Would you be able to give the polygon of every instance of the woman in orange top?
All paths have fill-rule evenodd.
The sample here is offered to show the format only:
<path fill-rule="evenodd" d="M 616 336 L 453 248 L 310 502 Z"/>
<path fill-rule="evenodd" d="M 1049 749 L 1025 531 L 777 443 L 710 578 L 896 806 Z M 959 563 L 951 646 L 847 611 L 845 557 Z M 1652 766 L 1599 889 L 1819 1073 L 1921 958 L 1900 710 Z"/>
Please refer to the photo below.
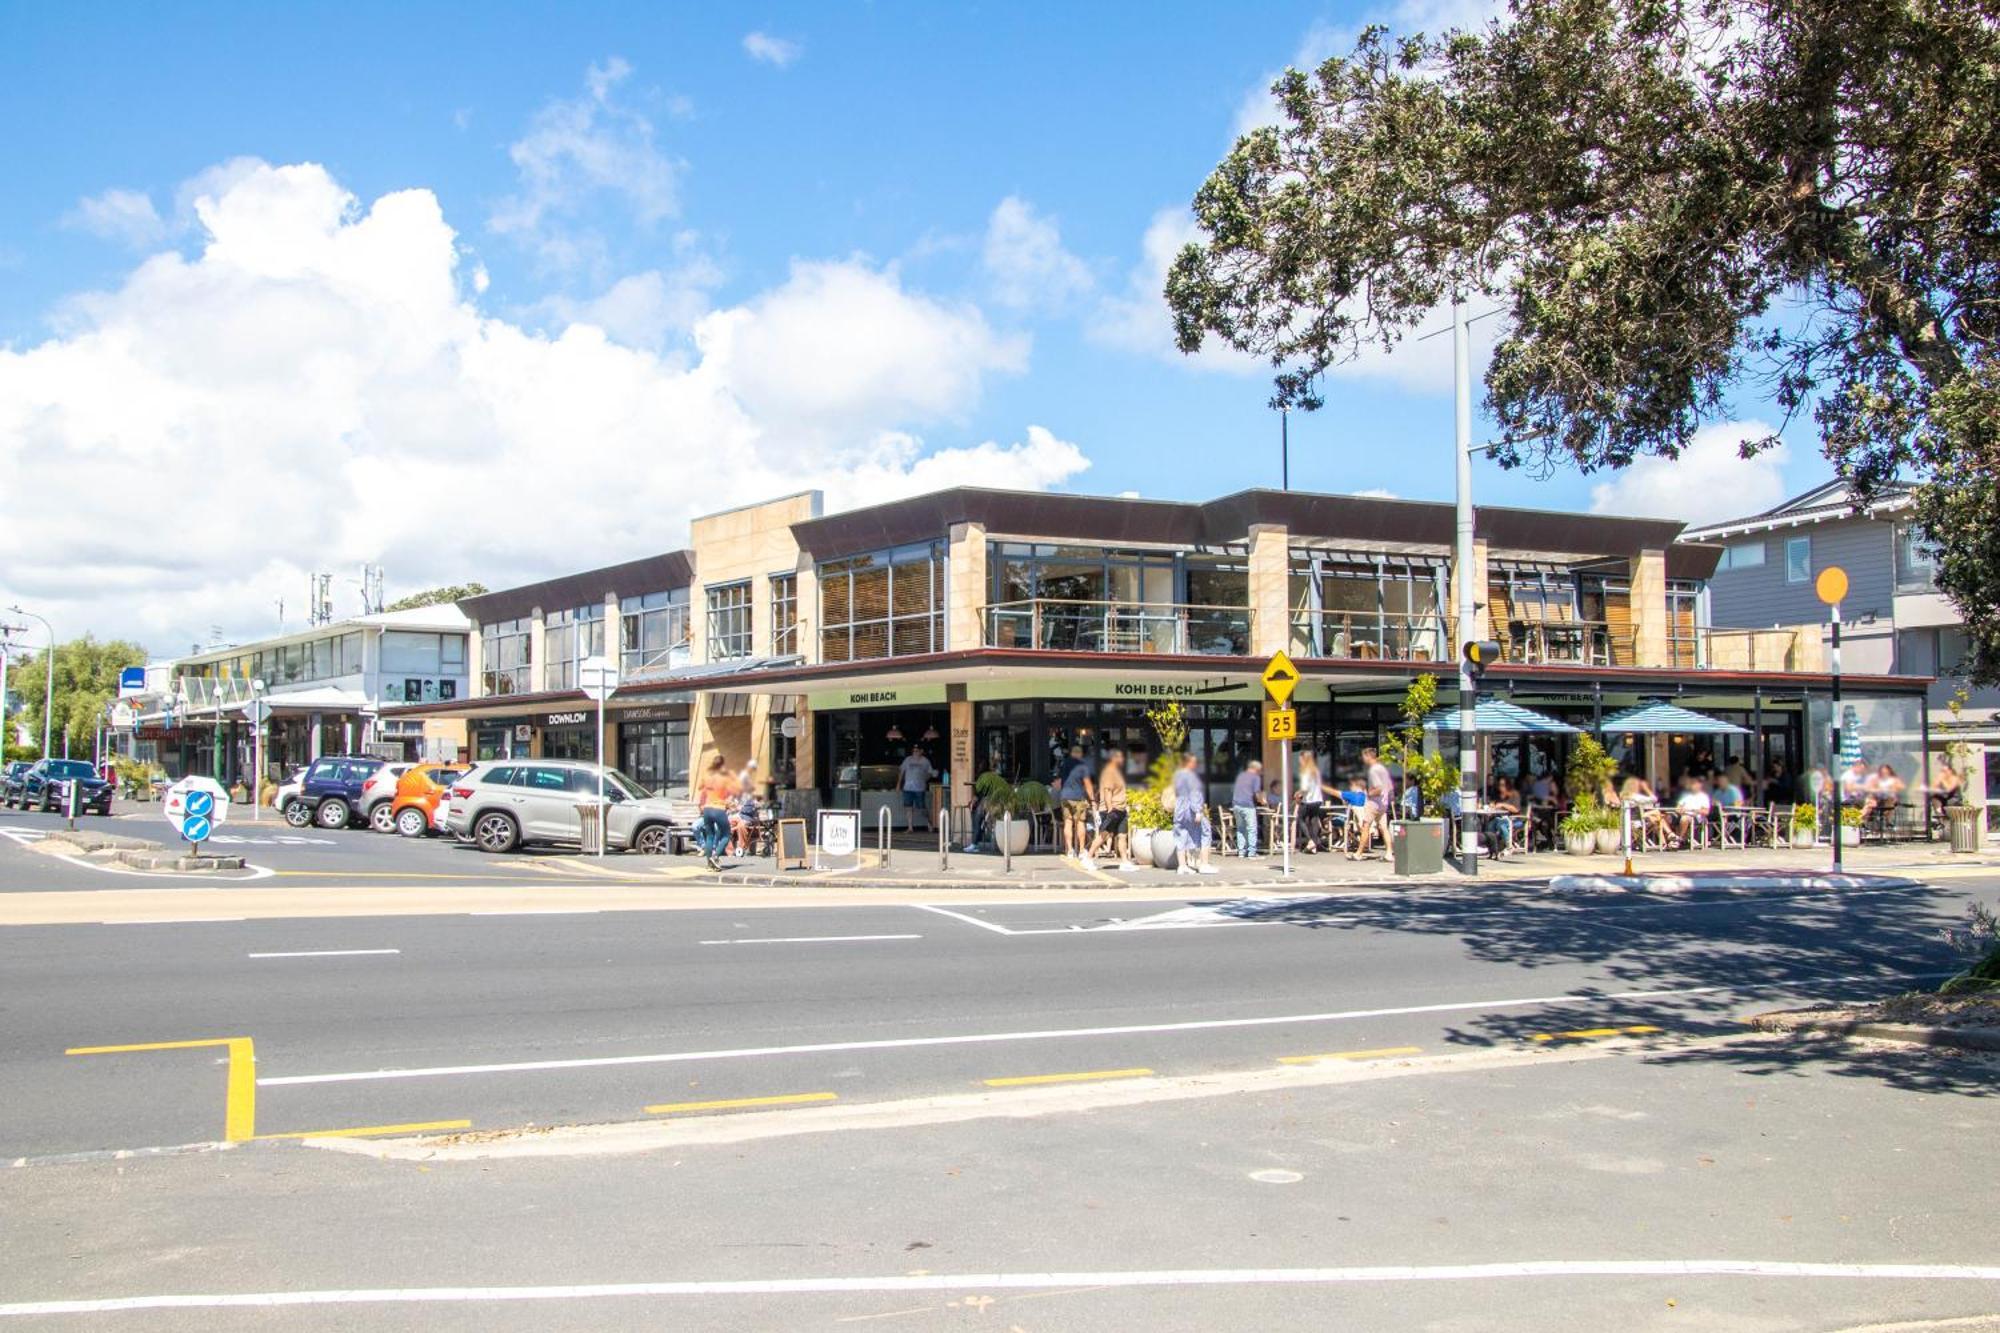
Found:
<path fill-rule="evenodd" d="M 710 869 L 721 869 L 720 856 L 727 846 L 730 838 L 728 810 L 740 790 L 737 780 L 729 770 L 725 757 L 717 753 L 697 786 L 697 801 L 701 808 L 701 818 L 695 835 Z"/>

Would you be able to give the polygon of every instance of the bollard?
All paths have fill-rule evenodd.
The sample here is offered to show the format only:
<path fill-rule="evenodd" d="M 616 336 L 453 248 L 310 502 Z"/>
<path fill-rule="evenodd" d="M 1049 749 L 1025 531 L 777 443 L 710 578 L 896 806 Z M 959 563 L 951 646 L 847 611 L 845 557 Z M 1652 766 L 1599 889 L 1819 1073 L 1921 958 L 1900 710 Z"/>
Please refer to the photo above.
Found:
<path fill-rule="evenodd" d="M 890 808 L 885 805 L 878 810 L 878 845 L 881 856 L 881 864 L 885 869 L 889 866 L 891 858 L 892 821 Z"/>
<path fill-rule="evenodd" d="M 950 843 L 952 825 L 952 814 L 948 807 L 939 811 L 939 846 L 941 870 L 949 871 Z"/>

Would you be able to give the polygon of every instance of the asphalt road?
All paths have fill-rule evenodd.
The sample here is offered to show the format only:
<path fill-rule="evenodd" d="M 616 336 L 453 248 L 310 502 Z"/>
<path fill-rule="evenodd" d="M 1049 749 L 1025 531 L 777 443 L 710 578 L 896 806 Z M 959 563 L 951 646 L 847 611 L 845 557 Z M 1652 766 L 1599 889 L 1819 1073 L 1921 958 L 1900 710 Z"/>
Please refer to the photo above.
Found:
<path fill-rule="evenodd" d="M 478 1129 L 642 1119 L 650 1107 L 772 1098 L 863 1102 L 980 1089 L 990 1081 L 1139 1070 L 1175 1075 L 1258 1068 L 1302 1056 L 1409 1048 L 1429 1052 L 1518 1046 L 1572 1031 L 1650 1027 L 1675 1036 L 1736 1031 L 1742 1013 L 1790 999 L 1886 994 L 1952 966 L 1937 933 L 1961 912 L 1959 891 L 1922 889 L 1822 896 L 1630 901 L 1468 890 L 1380 897 L 1196 905 L 1074 902 L 941 910 L 916 906 L 200 922 L 19 928 L 0 933 L 0 1159 L 204 1142 L 234 1136 L 465 1122 Z M 71 1055 L 74 1049 L 231 1040 L 249 1043 Z"/>

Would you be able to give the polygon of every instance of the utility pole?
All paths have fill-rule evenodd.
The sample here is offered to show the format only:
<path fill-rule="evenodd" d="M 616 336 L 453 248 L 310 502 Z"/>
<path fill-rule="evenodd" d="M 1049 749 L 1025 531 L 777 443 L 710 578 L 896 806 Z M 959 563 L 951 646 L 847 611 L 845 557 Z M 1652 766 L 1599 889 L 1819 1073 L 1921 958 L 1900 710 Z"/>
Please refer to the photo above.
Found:
<path fill-rule="evenodd" d="M 1289 492 L 1289 450 L 1288 427 L 1288 408 L 1281 408 L 1281 489 Z"/>
<path fill-rule="evenodd" d="M 28 612 L 18 605 L 8 608 L 12 614 L 24 615 L 41 623 L 48 636 L 45 660 L 46 666 L 44 728 L 41 750 L 41 758 L 51 758 L 53 679 L 53 660 L 55 645 L 53 629 L 48 620 L 36 613 Z"/>
<path fill-rule="evenodd" d="M 1452 307 L 1455 384 L 1455 569 L 1458 590 L 1456 612 L 1458 654 L 1460 771 L 1459 812 L 1460 867 L 1465 874 L 1477 876 L 1480 845 L 1478 810 L 1482 788 L 1476 715 L 1478 680 L 1466 649 L 1477 640 L 1474 556 L 1475 519 L 1471 496 L 1472 479 L 1471 402 L 1469 330 L 1464 304 L 1455 300 Z"/>

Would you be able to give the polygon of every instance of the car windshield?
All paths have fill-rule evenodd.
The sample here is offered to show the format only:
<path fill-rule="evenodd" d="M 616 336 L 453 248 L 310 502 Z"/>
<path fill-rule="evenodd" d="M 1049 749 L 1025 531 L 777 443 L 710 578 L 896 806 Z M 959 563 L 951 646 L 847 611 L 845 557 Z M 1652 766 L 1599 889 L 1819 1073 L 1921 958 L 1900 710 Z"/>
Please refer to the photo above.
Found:
<path fill-rule="evenodd" d="M 651 794 L 617 769 L 605 769 L 605 779 L 607 788 L 615 789 L 628 799 L 648 799 Z"/>
<path fill-rule="evenodd" d="M 81 761 L 52 761 L 47 771 L 50 776 L 63 779 L 90 778 L 95 776 L 95 771 L 89 763 Z"/>

